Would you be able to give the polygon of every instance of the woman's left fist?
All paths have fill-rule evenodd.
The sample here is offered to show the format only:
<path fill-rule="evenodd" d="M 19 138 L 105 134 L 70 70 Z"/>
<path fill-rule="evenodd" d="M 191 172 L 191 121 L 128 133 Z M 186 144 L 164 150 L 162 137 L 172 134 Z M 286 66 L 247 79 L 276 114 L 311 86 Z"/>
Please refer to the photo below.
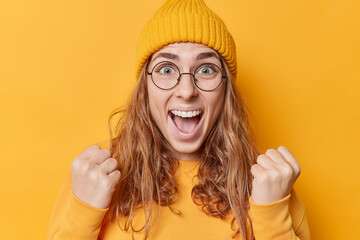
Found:
<path fill-rule="evenodd" d="M 251 198 L 254 203 L 259 204 L 264 204 L 277 201 L 287 196 L 290 192 L 296 180 L 300 174 L 301 169 L 299 164 L 290 151 L 286 147 L 280 146 L 277 150 L 273 149 L 268 149 L 265 153 L 258 156 L 257 159 L 257 164 L 254 164 L 251 168 L 251 172 L 254 178 L 252 184 L 252 189 Z"/>

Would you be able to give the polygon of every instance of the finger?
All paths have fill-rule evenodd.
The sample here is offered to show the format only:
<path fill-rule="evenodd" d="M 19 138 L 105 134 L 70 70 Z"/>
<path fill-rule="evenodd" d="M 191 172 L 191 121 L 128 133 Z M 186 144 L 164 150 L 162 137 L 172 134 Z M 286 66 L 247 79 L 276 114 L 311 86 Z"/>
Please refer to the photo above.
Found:
<path fill-rule="evenodd" d="M 113 181 L 114 183 L 115 181 L 115 186 L 119 181 L 121 176 L 121 172 L 118 170 L 116 170 L 114 171 L 109 174 L 108 173 L 108 177 L 110 177 Z"/>
<path fill-rule="evenodd" d="M 278 151 L 274 149 L 268 149 L 265 153 L 267 156 L 271 158 L 274 162 L 279 163 L 287 163 L 286 159 L 285 158 L 281 153 L 281 152 Z"/>
<path fill-rule="evenodd" d="M 105 174 L 108 174 L 112 172 L 117 169 L 118 163 L 116 159 L 112 158 L 108 158 L 108 159 L 103 162 L 103 163 L 99 165 Z"/>
<path fill-rule="evenodd" d="M 266 151 L 266 155 L 270 157 L 273 161 L 279 170 L 284 171 L 289 171 L 289 167 L 293 173 L 295 170 L 292 165 L 288 162 L 281 152 L 278 151 L 274 149 L 269 149 Z"/>
<path fill-rule="evenodd" d="M 82 160 L 86 160 L 88 159 L 98 151 L 101 149 L 98 145 L 93 145 L 87 148 L 79 154 L 76 158 Z"/>
<path fill-rule="evenodd" d="M 276 168 L 277 170 L 277 165 L 276 167 L 277 162 L 275 162 L 268 156 L 264 154 L 260 154 L 262 155 L 259 155 L 257 159 L 257 163 L 265 169 L 271 169 Z"/>
<path fill-rule="evenodd" d="M 251 171 L 251 172 L 254 178 L 258 176 L 260 176 L 266 171 L 262 166 L 258 164 L 254 164 L 253 166 L 252 164 Z"/>
<path fill-rule="evenodd" d="M 100 150 L 90 157 L 89 161 L 97 164 L 101 164 L 102 163 L 107 159 L 111 157 L 111 154 L 109 150 L 107 149 L 102 149 Z"/>
<path fill-rule="evenodd" d="M 298 162 L 290 151 L 284 146 L 279 146 L 278 149 L 279 152 L 283 155 L 285 159 L 294 169 L 295 170 L 299 173 L 300 173 L 300 166 Z"/>

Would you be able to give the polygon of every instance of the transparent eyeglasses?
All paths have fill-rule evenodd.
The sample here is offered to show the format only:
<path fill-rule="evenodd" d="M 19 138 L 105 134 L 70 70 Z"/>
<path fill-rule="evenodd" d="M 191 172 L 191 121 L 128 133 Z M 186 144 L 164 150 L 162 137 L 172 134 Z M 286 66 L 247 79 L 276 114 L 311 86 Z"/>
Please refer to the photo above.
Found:
<path fill-rule="evenodd" d="M 151 72 L 146 71 L 147 75 L 151 75 L 152 81 L 154 85 L 161 89 L 166 90 L 172 89 L 179 83 L 181 76 L 185 74 L 192 75 L 194 83 L 196 87 L 203 91 L 212 91 L 219 87 L 223 80 L 227 78 L 216 64 L 211 63 L 207 63 L 203 64 L 196 68 L 195 73 L 181 73 L 178 67 L 174 63 L 167 61 L 163 61 L 156 64 L 153 68 Z"/>

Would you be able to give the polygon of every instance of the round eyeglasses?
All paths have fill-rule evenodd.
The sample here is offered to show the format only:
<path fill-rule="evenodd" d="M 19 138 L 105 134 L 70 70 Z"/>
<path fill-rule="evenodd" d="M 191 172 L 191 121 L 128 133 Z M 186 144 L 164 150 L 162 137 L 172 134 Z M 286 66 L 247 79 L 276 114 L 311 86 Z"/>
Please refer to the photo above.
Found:
<path fill-rule="evenodd" d="M 161 89 L 165 90 L 169 90 L 175 87 L 179 83 L 181 76 L 185 74 L 192 75 L 194 83 L 196 87 L 203 91 L 212 91 L 219 87 L 222 81 L 226 77 L 218 66 L 212 63 L 207 63 L 203 64 L 196 68 L 195 73 L 181 73 L 178 67 L 174 63 L 167 61 L 163 61 L 156 64 L 153 68 L 151 72 L 146 71 L 147 75 L 151 75 L 152 81 L 154 85 Z"/>

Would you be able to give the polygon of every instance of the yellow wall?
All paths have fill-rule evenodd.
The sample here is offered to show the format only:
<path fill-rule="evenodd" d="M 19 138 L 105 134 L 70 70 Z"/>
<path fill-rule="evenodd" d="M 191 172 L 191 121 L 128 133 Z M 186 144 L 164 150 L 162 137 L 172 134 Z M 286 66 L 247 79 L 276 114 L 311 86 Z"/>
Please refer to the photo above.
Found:
<path fill-rule="evenodd" d="M 70 165 L 75 156 L 88 146 L 108 138 L 107 121 L 109 113 L 115 108 L 125 103 L 134 84 L 134 68 L 136 40 L 145 22 L 161 4 L 164 0 L 140 1 L 68 1 L 12 0 L 0 2 L 0 130 L 1 134 L 0 203 L 0 239 L 44 239 L 50 214 L 61 182 L 70 169 Z M 360 13 L 358 0 L 333 1 L 310 0 L 296 1 L 283 0 L 265 1 L 207 0 L 208 5 L 222 17 L 236 40 L 239 66 L 239 86 L 253 114 L 259 139 L 264 149 L 285 145 L 290 149 L 301 164 L 302 172 L 295 186 L 304 202 L 313 239 L 360 239 L 360 233 L 356 228 L 360 218 L 359 168 L 360 106 L 360 48 Z"/>

